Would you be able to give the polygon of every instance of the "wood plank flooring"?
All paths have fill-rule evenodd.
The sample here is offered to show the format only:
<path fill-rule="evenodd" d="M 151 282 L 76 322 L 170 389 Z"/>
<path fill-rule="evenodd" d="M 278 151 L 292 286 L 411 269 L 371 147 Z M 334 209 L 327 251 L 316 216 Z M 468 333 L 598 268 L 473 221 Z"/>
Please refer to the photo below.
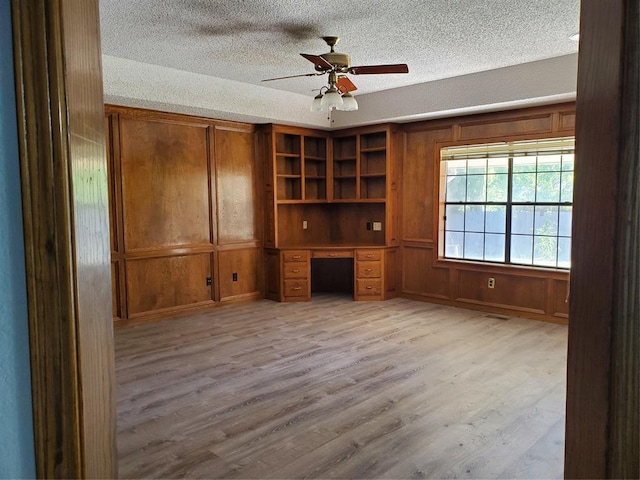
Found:
<path fill-rule="evenodd" d="M 566 351 L 567 326 L 514 318 L 500 319 L 478 312 L 401 299 L 378 302 L 352 302 L 349 296 L 316 295 L 310 303 L 287 304 L 266 301 L 223 307 L 204 314 L 115 329 L 118 396 L 118 442 L 120 478 L 562 478 L 563 466 Z"/>

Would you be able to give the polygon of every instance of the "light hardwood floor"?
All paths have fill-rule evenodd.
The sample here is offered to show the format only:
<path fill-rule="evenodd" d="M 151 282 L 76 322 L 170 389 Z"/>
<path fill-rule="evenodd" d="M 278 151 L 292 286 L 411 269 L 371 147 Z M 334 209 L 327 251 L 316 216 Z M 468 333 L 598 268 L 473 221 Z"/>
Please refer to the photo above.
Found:
<path fill-rule="evenodd" d="M 266 301 L 224 307 L 202 314 L 116 329 L 119 470 L 124 478 L 562 478 L 563 467 L 566 351 L 567 326 L 515 318 L 501 319 L 482 313 L 402 299 L 379 302 L 354 302 L 340 295 L 319 295 L 308 303 L 288 304 Z"/>

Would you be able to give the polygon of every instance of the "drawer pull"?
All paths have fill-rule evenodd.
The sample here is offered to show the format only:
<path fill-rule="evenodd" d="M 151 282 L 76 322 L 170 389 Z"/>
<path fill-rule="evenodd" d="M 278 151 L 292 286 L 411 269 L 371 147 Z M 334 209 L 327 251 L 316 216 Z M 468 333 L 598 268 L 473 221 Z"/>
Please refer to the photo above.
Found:
<path fill-rule="evenodd" d="M 327 256 L 331 257 L 335 257 L 338 255 L 334 253 L 331 253 Z"/>
<path fill-rule="evenodd" d="M 372 258 L 375 256 L 372 254 L 366 254 L 366 256 L 365 254 L 366 258 Z"/>
<path fill-rule="evenodd" d="M 371 272 L 374 270 L 371 268 L 365 268 L 364 271 L 367 272 Z"/>
<path fill-rule="evenodd" d="M 299 259 L 302 257 L 299 255 L 295 255 L 291 257 L 294 259 Z"/>
<path fill-rule="evenodd" d="M 301 290 L 301 287 L 297 286 L 298 287 L 292 287 L 292 290 L 297 290 L 295 291 Z"/>
<path fill-rule="evenodd" d="M 366 289 L 371 290 L 373 287 L 370 285 L 366 286 Z"/>
<path fill-rule="evenodd" d="M 298 269 L 293 269 L 292 272 L 295 273 L 299 273 L 300 270 Z"/>

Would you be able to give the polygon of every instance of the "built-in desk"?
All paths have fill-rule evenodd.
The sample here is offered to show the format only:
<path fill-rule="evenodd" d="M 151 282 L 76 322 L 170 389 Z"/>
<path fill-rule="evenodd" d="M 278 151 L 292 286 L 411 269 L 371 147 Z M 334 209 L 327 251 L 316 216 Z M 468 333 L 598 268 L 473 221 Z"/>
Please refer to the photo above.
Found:
<path fill-rule="evenodd" d="M 342 246 L 313 246 L 266 249 L 267 298 L 283 302 L 307 301 L 311 299 L 312 285 L 312 259 L 353 259 L 353 290 L 354 300 L 363 301 L 385 300 L 396 295 L 396 247 L 372 246 Z"/>

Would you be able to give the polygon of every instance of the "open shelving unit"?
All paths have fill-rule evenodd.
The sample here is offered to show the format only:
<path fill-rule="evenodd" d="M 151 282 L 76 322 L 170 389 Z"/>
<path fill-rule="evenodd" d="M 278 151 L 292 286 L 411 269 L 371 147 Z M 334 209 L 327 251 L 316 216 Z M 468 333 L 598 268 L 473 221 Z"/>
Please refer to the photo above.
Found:
<path fill-rule="evenodd" d="M 387 139 L 386 132 L 377 132 L 369 134 L 364 134 L 360 136 L 360 198 L 363 200 L 383 200 L 386 198 L 387 160 Z"/>
<path fill-rule="evenodd" d="M 327 197 L 327 137 L 317 137 L 300 134 L 281 132 L 275 132 L 275 156 L 276 196 L 277 202 L 289 203 L 297 201 L 301 202 L 308 201 L 326 201 Z"/>
<path fill-rule="evenodd" d="M 353 200 L 361 202 L 374 201 L 385 201 L 387 194 L 388 135 L 386 130 L 381 132 L 363 133 L 333 138 L 333 201 L 346 201 Z"/>
<path fill-rule="evenodd" d="M 327 138 L 321 137 L 303 136 L 304 168 L 304 196 L 305 200 L 327 200 Z"/>
<path fill-rule="evenodd" d="M 263 127 L 260 137 L 266 157 L 265 196 L 267 208 L 265 214 L 265 246 L 272 248 L 296 246 L 351 244 L 369 246 L 397 246 L 397 216 L 395 212 L 398 191 L 392 157 L 399 139 L 394 125 L 356 128 L 333 132 L 277 125 Z"/>
<path fill-rule="evenodd" d="M 275 153 L 276 159 L 275 163 L 277 192 L 277 200 L 302 200 L 302 174 L 301 151 L 300 139 L 298 135 L 283 133 L 277 133 L 275 136 L 276 140 L 275 144 L 276 146 Z"/>

